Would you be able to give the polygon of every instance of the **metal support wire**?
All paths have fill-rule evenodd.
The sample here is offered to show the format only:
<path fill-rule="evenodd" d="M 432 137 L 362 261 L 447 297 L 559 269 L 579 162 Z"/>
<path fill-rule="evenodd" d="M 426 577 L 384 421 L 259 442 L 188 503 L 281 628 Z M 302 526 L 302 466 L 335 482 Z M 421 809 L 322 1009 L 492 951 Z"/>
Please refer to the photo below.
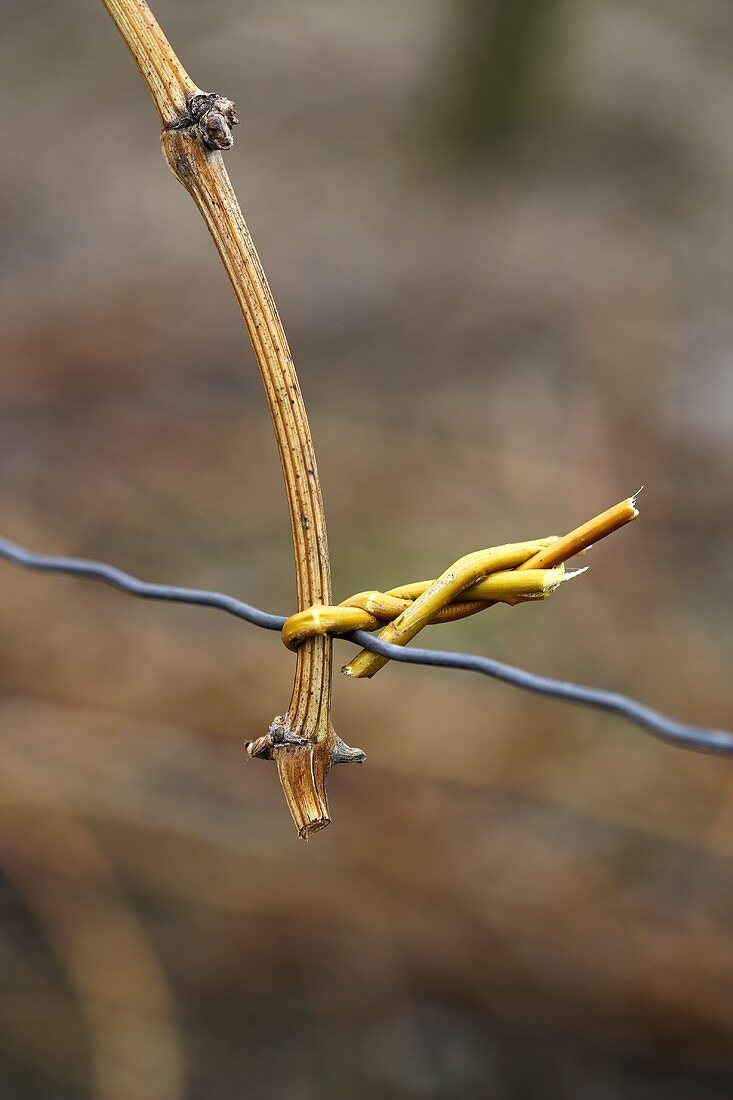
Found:
<path fill-rule="evenodd" d="M 365 631 L 358 630 L 338 637 L 396 661 L 433 667 L 450 668 L 477 672 L 534 693 L 613 713 L 671 744 L 700 751 L 733 754 L 733 732 L 694 726 L 679 722 L 631 698 L 614 692 L 550 678 L 480 655 L 393 645 Z M 37 554 L 0 537 L 0 556 L 25 568 L 97 579 L 133 596 L 210 607 L 225 611 L 261 628 L 281 631 L 287 617 L 271 614 L 228 595 L 215 592 L 144 582 L 106 563 L 83 559 Z"/>

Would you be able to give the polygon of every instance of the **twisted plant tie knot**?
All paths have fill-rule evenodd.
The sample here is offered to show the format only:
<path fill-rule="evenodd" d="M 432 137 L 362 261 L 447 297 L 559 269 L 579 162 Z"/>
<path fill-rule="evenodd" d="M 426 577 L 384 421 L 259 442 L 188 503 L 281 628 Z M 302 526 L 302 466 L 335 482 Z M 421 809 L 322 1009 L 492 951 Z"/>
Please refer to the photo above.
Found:
<path fill-rule="evenodd" d="M 563 583 L 586 570 L 565 571 L 565 561 L 636 517 L 635 498 L 629 498 L 562 537 L 552 536 L 531 541 L 502 545 L 469 554 L 459 559 L 436 579 L 412 583 L 383 592 L 372 590 L 358 593 L 336 605 L 316 605 L 289 616 L 282 630 L 283 644 L 295 651 L 306 639 L 325 634 L 345 634 L 358 629 L 372 631 L 381 627 L 379 638 L 403 646 L 428 624 L 453 621 L 475 614 L 501 602 L 512 605 L 527 601 L 544 599 Z M 389 658 L 363 650 L 341 670 L 353 678 L 372 677 Z"/>

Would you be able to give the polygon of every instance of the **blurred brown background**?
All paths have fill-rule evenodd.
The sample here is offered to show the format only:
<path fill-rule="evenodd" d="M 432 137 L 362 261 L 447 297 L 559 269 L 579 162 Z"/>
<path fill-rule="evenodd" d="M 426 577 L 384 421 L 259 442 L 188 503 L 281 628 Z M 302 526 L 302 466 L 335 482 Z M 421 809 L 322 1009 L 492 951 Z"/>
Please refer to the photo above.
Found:
<path fill-rule="evenodd" d="M 366 767 L 338 770 L 329 782 L 334 825 L 307 845 L 297 841 L 272 766 L 244 763 L 242 740 L 259 736 L 289 698 L 292 659 L 275 637 L 213 612 L 136 602 L 95 584 L 31 575 L 0 563 L 0 1095 L 14 1100 L 238 1100 L 242 1098 L 440 1097 L 714 1099 L 733 1096 L 733 762 L 676 751 L 619 722 L 461 674 L 391 666 L 372 683 L 335 682 L 335 725 L 369 755 Z M 279 303 L 309 406 L 327 507 L 336 594 L 430 576 L 465 551 L 565 530 L 645 484 L 640 521 L 594 551 L 590 573 L 544 605 L 506 609 L 426 635 L 426 642 L 485 652 L 539 671 L 627 691 L 683 719 L 732 726 L 730 558 L 732 528 L 733 8 L 727 0 L 400 0 L 157 0 L 154 9 L 197 83 L 235 98 L 242 122 L 227 162 Z M 292 561 L 284 495 L 260 381 L 219 262 L 194 209 L 159 157 L 155 113 L 131 60 L 99 2 L 2 2 L 2 357 L 0 425 L 1 533 L 34 549 L 102 557 L 149 579 L 220 588 L 282 613 L 293 606 Z"/>

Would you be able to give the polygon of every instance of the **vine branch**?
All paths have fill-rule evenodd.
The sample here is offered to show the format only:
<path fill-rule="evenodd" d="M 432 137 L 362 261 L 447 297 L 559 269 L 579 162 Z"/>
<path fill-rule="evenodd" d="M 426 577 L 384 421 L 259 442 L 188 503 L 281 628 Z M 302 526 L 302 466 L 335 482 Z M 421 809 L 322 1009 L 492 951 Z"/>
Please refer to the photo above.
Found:
<path fill-rule="evenodd" d="M 161 141 L 164 156 L 174 175 L 191 195 L 210 232 L 230 280 L 251 341 L 269 405 L 286 486 L 294 546 L 298 609 L 331 602 L 331 579 L 324 510 L 310 428 L 291 354 L 276 305 L 220 154 L 233 143 L 232 127 L 238 122 L 233 104 L 222 96 L 202 91 L 191 80 L 144 0 L 102 0 L 134 58 L 153 100 L 163 125 Z M 343 758 L 330 718 L 332 645 L 330 637 L 310 637 L 298 650 L 293 691 L 288 712 L 273 721 L 262 755 L 276 760 L 279 776 L 298 834 L 305 838 L 330 823 L 324 778 L 331 764 Z"/>

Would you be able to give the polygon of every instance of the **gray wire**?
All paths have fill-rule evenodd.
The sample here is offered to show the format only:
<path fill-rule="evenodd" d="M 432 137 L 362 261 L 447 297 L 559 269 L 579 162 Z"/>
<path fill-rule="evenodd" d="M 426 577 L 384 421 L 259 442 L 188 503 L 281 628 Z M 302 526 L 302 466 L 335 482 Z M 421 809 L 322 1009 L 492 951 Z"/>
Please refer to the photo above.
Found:
<path fill-rule="evenodd" d="M 413 647 L 405 648 L 391 644 L 370 633 L 359 630 L 340 636 L 345 640 L 399 662 L 477 672 L 538 694 L 614 713 L 648 731 L 670 744 L 708 752 L 733 753 L 733 733 L 681 723 L 623 694 L 541 676 L 485 656 Z M 287 618 L 265 612 L 233 597 L 215 592 L 144 582 L 108 564 L 84 559 L 37 554 L 0 537 L 0 556 L 23 567 L 35 570 L 74 575 L 101 580 L 124 592 L 141 598 L 171 601 L 221 609 L 266 630 L 281 630 Z"/>
<path fill-rule="evenodd" d="M 144 582 L 109 564 L 85 559 L 37 554 L 0 537 L 0 556 L 17 564 L 33 570 L 74 575 L 101 580 L 122 591 L 141 598 L 170 601 L 211 607 L 226 611 L 255 625 L 270 630 L 281 630 L 286 620 L 284 616 L 272 615 L 235 598 L 224 594 L 208 591 Z"/>

